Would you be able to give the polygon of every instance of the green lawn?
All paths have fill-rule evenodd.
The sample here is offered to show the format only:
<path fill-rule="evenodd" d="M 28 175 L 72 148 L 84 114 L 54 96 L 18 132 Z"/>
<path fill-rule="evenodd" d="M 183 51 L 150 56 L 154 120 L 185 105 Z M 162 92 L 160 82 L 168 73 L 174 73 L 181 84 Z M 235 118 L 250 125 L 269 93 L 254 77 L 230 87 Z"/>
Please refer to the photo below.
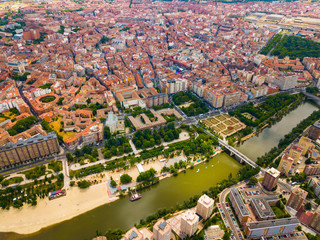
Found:
<path fill-rule="evenodd" d="M 289 217 L 291 216 L 284 210 L 286 209 L 282 210 L 278 207 L 277 206 L 273 206 L 271 207 L 276 216 L 275 218 L 277 219 Z"/>

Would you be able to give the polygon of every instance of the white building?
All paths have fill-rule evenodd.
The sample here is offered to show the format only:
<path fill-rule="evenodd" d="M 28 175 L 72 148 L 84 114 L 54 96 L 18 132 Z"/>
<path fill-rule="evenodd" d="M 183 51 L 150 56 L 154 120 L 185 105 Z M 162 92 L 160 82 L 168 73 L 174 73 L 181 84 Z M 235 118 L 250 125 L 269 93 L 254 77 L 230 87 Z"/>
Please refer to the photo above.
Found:
<path fill-rule="evenodd" d="M 193 212 L 190 210 L 188 210 L 182 214 L 181 219 L 181 231 L 184 236 L 191 236 L 196 232 L 199 221 L 199 216 L 198 216 Z"/>
<path fill-rule="evenodd" d="M 50 93 L 51 93 L 51 89 L 50 88 L 48 89 L 44 89 L 38 88 L 33 91 L 34 98 L 36 98 L 43 95 Z"/>
<path fill-rule="evenodd" d="M 167 222 L 165 220 L 161 219 L 153 226 L 153 239 L 156 240 L 170 240 L 171 238 L 171 228 Z"/>
<path fill-rule="evenodd" d="M 206 219 L 210 217 L 212 213 L 213 210 L 214 200 L 205 194 L 199 198 L 199 199 L 197 203 L 196 209 L 196 213 L 200 215 L 203 219 Z"/>

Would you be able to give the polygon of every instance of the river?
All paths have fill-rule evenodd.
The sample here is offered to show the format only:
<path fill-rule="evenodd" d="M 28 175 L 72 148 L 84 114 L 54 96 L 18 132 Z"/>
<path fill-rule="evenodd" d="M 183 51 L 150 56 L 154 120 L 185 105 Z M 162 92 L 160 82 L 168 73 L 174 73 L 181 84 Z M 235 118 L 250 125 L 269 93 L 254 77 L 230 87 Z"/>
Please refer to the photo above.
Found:
<path fill-rule="evenodd" d="M 145 218 L 154 213 L 160 208 L 168 208 L 182 202 L 192 196 L 210 188 L 220 181 L 227 178 L 231 173 L 234 177 L 242 165 L 225 153 L 217 155 L 207 163 L 200 164 L 193 169 L 189 169 L 184 173 L 177 174 L 178 176 L 165 179 L 158 184 L 142 192 L 142 199 L 134 202 L 130 202 L 127 197 L 121 199 L 109 204 L 104 205 L 74 218 L 46 228 L 34 234 L 28 235 L 20 235 L 13 233 L 0 233 L 0 239 L 13 240 L 17 239 L 36 240 L 76 240 L 91 239 L 95 234 L 97 229 L 103 233 L 108 229 L 120 228 L 125 229 L 132 227 L 135 223 L 139 223 L 140 219 Z"/>
<path fill-rule="evenodd" d="M 239 146 L 236 147 L 238 150 L 254 161 L 256 161 L 258 157 L 262 156 L 272 148 L 278 145 L 280 139 L 284 137 L 284 135 L 288 134 L 296 125 L 304 119 L 308 117 L 313 111 L 318 110 L 317 106 L 309 102 L 305 102 L 289 113 L 285 116 L 278 122 L 269 128 L 264 129 L 260 134 L 249 139 Z"/>

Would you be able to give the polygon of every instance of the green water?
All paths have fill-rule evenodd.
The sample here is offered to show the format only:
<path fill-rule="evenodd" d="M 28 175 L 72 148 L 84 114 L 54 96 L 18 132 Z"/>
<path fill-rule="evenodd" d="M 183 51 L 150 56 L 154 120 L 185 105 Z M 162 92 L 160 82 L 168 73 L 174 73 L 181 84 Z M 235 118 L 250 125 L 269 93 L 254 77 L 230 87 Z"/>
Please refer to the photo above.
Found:
<path fill-rule="evenodd" d="M 285 116 L 278 122 L 269 128 L 264 129 L 260 134 L 249 139 L 242 144 L 236 148 L 241 152 L 254 161 L 256 161 L 258 157 L 262 156 L 272 148 L 278 145 L 280 139 L 284 137 L 284 135 L 288 134 L 296 125 L 304 119 L 308 117 L 314 111 L 319 110 L 315 105 L 308 102 L 305 102 L 289 113 Z"/>
<path fill-rule="evenodd" d="M 231 172 L 235 176 L 242 165 L 225 153 L 216 156 L 207 163 L 200 164 L 193 169 L 186 170 L 186 173 L 180 173 L 177 177 L 173 177 L 166 179 L 149 189 L 142 192 L 142 199 L 134 202 L 130 202 L 127 197 L 112 203 L 104 205 L 81 215 L 70 220 L 51 226 L 31 235 L 20 235 L 13 233 L 0 233 L 0 239 L 10 240 L 15 239 L 40 240 L 76 240 L 91 239 L 95 234 L 97 229 L 102 233 L 109 229 L 119 228 L 126 229 L 132 227 L 134 223 L 139 223 L 140 219 L 155 213 L 157 209 L 171 207 L 182 202 L 192 196 L 210 188 L 220 181 L 227 178 Z"/>

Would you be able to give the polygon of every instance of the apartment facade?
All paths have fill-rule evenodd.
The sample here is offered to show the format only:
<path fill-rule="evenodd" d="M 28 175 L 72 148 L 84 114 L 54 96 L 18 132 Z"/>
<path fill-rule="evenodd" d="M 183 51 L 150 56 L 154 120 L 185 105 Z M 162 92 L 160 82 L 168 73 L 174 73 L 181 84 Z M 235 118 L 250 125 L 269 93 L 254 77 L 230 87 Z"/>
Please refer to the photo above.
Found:
<path fill-rule="evenodd" d="M 276 219 L 254 222 L 249 222 L 245 224 L 245 233 L 249 239 L 255 238 L 259 239 L 262 237 L 266 237 L 275 235 L 280 234 L 286 234 L 293 233 L 298 225 L 300 224 L 299 220 L 295 217 L 290 218 Z"/>
<path fill-rule="evenodd" d="M 199 221 L 199 216 L 198 216 L 193 212 L 190 210 L 186 210 L 188 211 L 184 212 L 181 218 L 181 232 L 182 232 L 184 236 L 191 236 L 196 232 Z"/>
<path fill-rule="evenodd" d="M 35 136 L 23 141 L 19 141 L 15 143 L 9 143 L 4 146 L 0 146 L 0 167 L 12 166 L 17 163 L 21 163 L 27 161 L 55 154 L 60 152 L 59 144 L 58 141 L 57 136 L 53 131 L 44 136 L 40 135 Z"/>
<path fill-rule="evenodd" d="M 199 199 L 197 203 L 196 209 L 196 213 L 200 215 L 203 219 L 206 219 L 210 217 L 212 213 L 213 210 L 214 200 L 205 194 L 199 198 Z"/>
<path fill-rule="evenodd" d="M 267 190 L 271 191 L 277 186 L 278 180 L 280 176 L 280 172 L 276 169 L 273 168 L 266 170 L 262 184 Z"/>
<path fill-rule="evenodd" d="M 153 239 L 156 240 L 170 240 L 171 238 L 171 228 L 169 224 L 167 224 L 167 223 L 164 219 L 160 219 L 153 227 Z"/>
<path fill-rule="evenodd" d="M 230 193 L 229 198 L 236 213 L 238 218 L 241 223 L 246 222 L 250 216 L 249 210 L 247 208 L 244 203 L 240 194 L 236 188 L 232 188 L 230 191 Z"/>
<path fill-rule="evenodd" d="M 287 207 L 288 206 L 297 211 L 300 209 L 303 204 L 303 203 L 306 198 L 308 194 L 306 191 L 298 187 L 297 187 L 293 189 L 287 203 Z"/>

